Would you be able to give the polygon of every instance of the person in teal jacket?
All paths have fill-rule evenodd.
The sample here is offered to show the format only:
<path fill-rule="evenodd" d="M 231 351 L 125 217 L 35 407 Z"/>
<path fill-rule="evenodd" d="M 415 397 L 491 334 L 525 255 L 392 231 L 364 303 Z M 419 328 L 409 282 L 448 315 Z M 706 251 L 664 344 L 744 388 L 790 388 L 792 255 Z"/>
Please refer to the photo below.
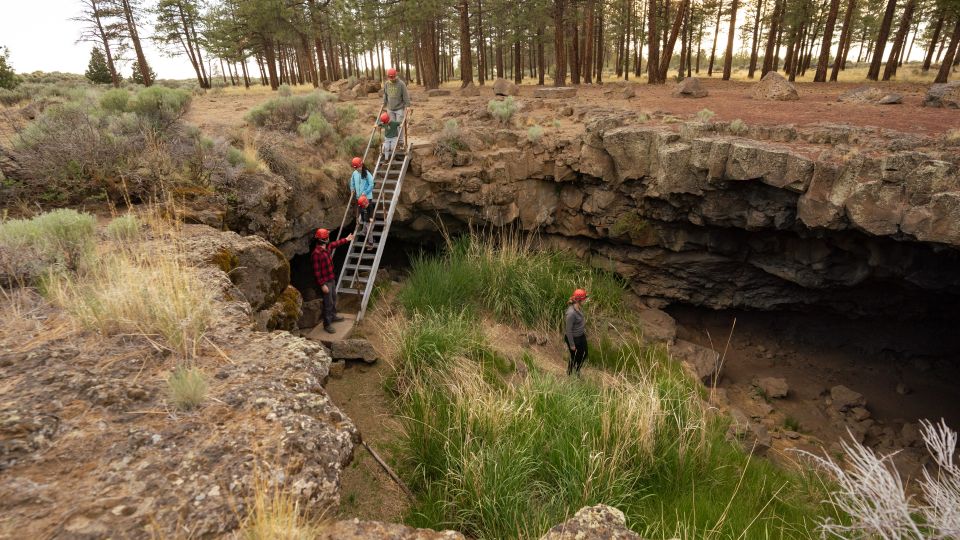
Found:
<path fill-rule="evenodd" d="M 359 200 L 360 196 L 366 195 L 368 201 L 373 201 L 374 179 L 373 175 L 360 157 L 354 157 L 351 165 L 354 170 L 351 176 L 350 183 L 350 187 L 356 200 Z"/>

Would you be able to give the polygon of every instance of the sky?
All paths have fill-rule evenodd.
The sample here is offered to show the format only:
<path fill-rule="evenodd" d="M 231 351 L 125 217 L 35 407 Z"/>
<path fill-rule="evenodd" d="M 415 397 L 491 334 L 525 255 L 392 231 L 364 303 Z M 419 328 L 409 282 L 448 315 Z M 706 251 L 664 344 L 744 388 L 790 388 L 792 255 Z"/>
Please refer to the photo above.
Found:
<path fill-rule="evenodd" d="M 0 44 L 9 48 L 11 65 L 17 72 L 52 71 L 83 73 L 86 69 L 93 44 L 77 42 L 82 30 L 82 23 L 69 20 L 80 13 L 81 3 L 76 0 L 0 0 Z M 181 79 L 195 77 L 194 71 L 185 57 L 171 58 L 162 54 L 150 40 L 142 40 L 148 62 L 160 78 Z M 129 77 L 133 55 L 131 51 L 126 62 L 120 65 L 121 73 L 124 77 Z M 139 22 L 141 37 L 148 37 L 152 23 Z"/>
<path fill-rule="evenodd" d="M 55 71 L 82 73 L 86 70 L 92 43 L 76 43 L 82 31 L 81 23 L 69 20 L 79 14 L 82 4 L 77 0 L 0 0 L 0 44 L 9 48 L 11 56 L 10 60 L 16 72 Z M 193 78 L 195 74 L 189 62 L 183 57 L 171 57 L 161 52 L 150 39 L 143 39 L 143 43 L 148 62 L 160 78 L 179 79 Z M 120 63 L 121 75 L 129 78 L 133 54 L 131 50 L 125 62 Z M 149 37 L 153 21 L 143 20 L 138 22 L 141 29 L 141 37 Z M 723 23 L 719 37 L 718 53 L 723 50 L 726 40 L 726 22 Z M 915 46 L 910 60 L 915 60 L 924 53 Z M 735 50 L 739 50 L 741 46 L 739 39 L 735 39 Z M 737 19 L 742 21 L 745 14 L 742 10 Z M 857 49 L 853 48 L 850 54 L 855 56 Z"/>

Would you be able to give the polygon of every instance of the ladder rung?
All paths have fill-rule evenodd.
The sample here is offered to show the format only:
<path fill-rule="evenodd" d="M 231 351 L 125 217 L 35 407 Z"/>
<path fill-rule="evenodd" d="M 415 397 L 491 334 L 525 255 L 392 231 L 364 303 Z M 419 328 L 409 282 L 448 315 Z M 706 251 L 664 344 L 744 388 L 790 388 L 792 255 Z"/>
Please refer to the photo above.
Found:
<path fill-rule="evenodd" d="M 360 294 L 364 291 L 358 289 L 354 289 L 346 287 L 341 287 L 343 288 L 338 288 L 338 293 L 355 294 Z"/>
<path fill-rule="evenodd" d="M 360 271 L 368 271 L 372 269 L 372 265 L 361 265 L 360 264 L 359 269 L 356 264 L 346 264 L 345 266 L 348 270 L 352 270 L 357 269 Z"/>
<path fill-rule="evenodd" d="M 375 254 L 370 252 L 354 253 L 352 252 L 348 254 L 348 258 L 358 258 L 362 260 L 371 259 L 375 258 Z"/>

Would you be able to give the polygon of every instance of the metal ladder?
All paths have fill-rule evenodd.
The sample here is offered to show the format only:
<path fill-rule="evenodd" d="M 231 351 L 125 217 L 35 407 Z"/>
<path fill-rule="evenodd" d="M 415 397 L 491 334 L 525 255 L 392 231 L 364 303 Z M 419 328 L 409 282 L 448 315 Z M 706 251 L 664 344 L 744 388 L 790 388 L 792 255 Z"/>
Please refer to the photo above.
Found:
<path fill-rule="evenodd" d="M 361 295 L 361 304 L 356 318 L 357 322 L 362 319 L 372 294 L 377 273 L 401 191 L 403 182 L 412 155 L 411 146 L 406 135 L 407 118 L 405 118 L 398 134 L 397 144 L 389 156 L 380 153 L 374 172 L 374 193 L 375 201 L 372 212 L 373 224 L 364 224 L 351 242 L 337 282 L 337 294 Z M 353 192 L 347 205 L 356 205 Z"/>

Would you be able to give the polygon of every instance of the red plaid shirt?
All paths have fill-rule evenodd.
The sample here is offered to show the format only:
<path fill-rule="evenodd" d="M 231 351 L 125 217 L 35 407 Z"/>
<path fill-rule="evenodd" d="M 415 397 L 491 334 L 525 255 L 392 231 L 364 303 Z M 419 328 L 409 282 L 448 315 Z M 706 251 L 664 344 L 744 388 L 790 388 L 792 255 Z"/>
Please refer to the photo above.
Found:
<path fill-rule="evenodd" d="M 344 238 L 331 242 L 326 247 L 322 244 L 318 244 L 313 251 L 312 256 L 314 271 L 318 285 L 322 285 L 335 279 L 334 268 L 331 254 L 336 248 L 349 242 L 348 238 Z"/>

